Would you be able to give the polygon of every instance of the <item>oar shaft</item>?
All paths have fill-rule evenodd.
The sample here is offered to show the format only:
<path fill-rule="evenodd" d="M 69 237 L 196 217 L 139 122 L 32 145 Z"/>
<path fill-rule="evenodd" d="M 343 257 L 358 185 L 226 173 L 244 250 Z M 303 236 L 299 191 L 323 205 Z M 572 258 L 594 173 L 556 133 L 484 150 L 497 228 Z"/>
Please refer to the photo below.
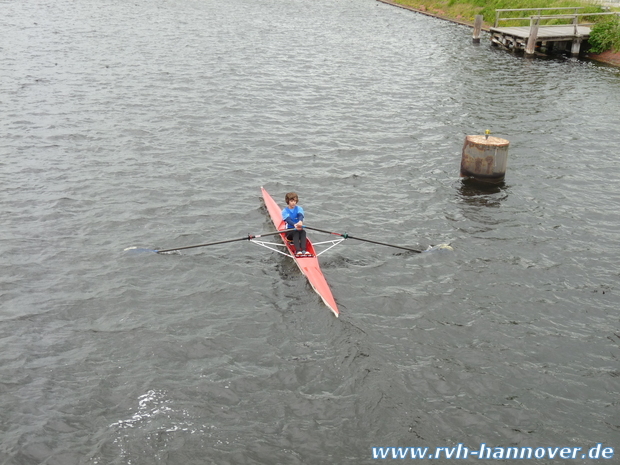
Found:
<path fill-rule="evenodd" d="M 397 245 L 385 243 L 367 239 L 363 239 L 349 235 L 348 236 L 348 237 L 354 239 L 375 244 L 386 246 L 400 249 L 414 252 L 419 253 L 423 252 L 422 251 Z"/>
<path fill-rule="evenodd" d="M 276 235 L 287 231 L 275 231 L 277 232 L 263 234 L 259 235 L 249 235 L 244 237 L 207 243 L 187 246 L 173 248 L 169 249 L 161 250 L 157 250 L 154 252 L 161 253 L 194 248 L 203 247 L 222 244 L 240 241 L 247 240 L 251 240 L 257 238 Z"/>
<path fill-rule="evenodd" d="M 172 249 L 158 250 L 155 252 L 161 253 L 173 251 L 182 250 L 193 248 L 203 247 L 221 244 L 239 241 L 248 240 L 250 239 L 249 235 L 248 237 L 239 238 L 235 239 L 219 241 L 215 242 L 200 244 L 181 247 L 172 248 Z"/>
<path fill-rule="evenodd" d="M 307 226 L 302 226 L 306 229 L 308 229 L 316 231 L 334 235 L 346 237 L 351 237 L 346 234 L 342 234 L 321 229 Z"/>
<path fill-rule="evenodd" d="M 380 245 L 396 248 L 413 252 L 418 253 L 422 253 L 422 251 L 405 247 L 392 244 L 375 241 L 373 240 L 365 239 L 353 236 L 346 233 L 342 234 L 334 232 L 327 231 L 322 229 L 305 226 L 303 226 L 307 229 L 313 230 L 329 234 L 336 235 L 343 237 L 346 239 L 349 238 Z"/>

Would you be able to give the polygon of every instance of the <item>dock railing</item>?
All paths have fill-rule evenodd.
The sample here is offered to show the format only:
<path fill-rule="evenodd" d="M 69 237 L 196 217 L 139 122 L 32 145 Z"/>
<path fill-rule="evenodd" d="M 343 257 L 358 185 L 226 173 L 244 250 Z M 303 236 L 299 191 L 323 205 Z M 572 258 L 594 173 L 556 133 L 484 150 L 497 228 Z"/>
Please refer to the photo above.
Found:
<path fill-rule="evenodd" d="M 540 8 L 518 9 L 496 9 L 495 12 L 496 13 L 495 18 L 494 27 L 498 27 L 500 22 L 500 21 L 523 20 L 530 19 L 526 16 L 516 17 L 507 17 L 501 18 L 501 13 L 512 12 L 535 12 L 535 14 L 528 16 L 541 16 L 543 11 L 573 10 L 574 14 L 578 14 L 579 10 L 586 8 L 584 7 L 562 7 L 558 8 Z"/>
<path fill-rule="evenodd" d="M 584 7 L 559 7 L 557 8 L 539 8 L 517 9 L 497 9 L 496 12 L 495 22 L 493 27 L 496 29 L 501 21 L 530 21 L 530 28 L 536 19 L 538 24 L 542 20 L 562 19 L 571 20 L 571 22 L 575 27 L 575 32 L 578 25 L 588 26 L 595 23 L 579 23 L 579 18 L 593 16 L 614 15 L 619 13 L 614 12 L 592 13 L 578 11 L 586 8 Z M 526 16 L 508 17 L 501 18 L 501 14 L 505 12 L 533 12 L 537 13 Z M 572 10 L 574 13 L 568 14 L 543 15 L 542 11 L 557 11 L 560 10 Z M 559 24 L 548 24 L 547 27 L 558 26 L 566 26 Z"/>

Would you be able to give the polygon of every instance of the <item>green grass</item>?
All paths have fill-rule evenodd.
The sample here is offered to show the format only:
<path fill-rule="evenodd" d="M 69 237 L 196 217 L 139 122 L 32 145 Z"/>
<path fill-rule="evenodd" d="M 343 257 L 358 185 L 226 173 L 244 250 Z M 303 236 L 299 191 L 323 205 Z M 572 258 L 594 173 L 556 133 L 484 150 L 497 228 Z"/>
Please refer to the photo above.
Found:
<path fill-rule="evenodd" d="M 433 13 L 441 16 L 473 23 L 476 15 L 482 14 L 485 24 L 492 26 L 495 20 L 495 9 L 521 9 L 528 8 L 532 9 L 543 8 L 576 7 L 584 7 L 583 12 L 603 12 L 601 7 L 588 2 L 567 0 L 471 0 L 467 1 L 457 0 L 393 0 L 397 3 Z M 502 17 L 521 17 L 528 18 L 533 14 L 532 10 L 527 12 L 502 13 Z M 567 11 L 558 10 L 545 12 L 543 14 L 566 14 Z"/>

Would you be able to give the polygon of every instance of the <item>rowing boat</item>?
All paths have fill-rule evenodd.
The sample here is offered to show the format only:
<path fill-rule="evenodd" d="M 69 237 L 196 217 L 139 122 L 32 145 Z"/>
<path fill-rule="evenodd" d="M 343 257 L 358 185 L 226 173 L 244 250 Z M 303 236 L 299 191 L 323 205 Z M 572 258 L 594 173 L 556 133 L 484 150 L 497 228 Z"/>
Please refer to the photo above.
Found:
<path fill-rule="evenodd" d="M 294 247 L 286 238 L 286 233 L 280 233 L 286 252 L 284 254 L 290 256 L 295 262 L 301 271 L 306 277 L 313 288 L 336 317 L 340 314 L 331 290 L 320 268 L 318 260 L 318 255 L 313 244 L 308 237 L 306 249 L 312 256 L 296 257 Z M 282 210 L 275 201 L 265 189 L 261 187 L 263 199 L 269 213 L 270 217 L 278 231 L 286 229 L 285 221 L 282 218 Z M 329 241 L 332 246 L 341 241 L 336 241 Z M 259 244 L 267 246 L 264 242 Z M 252 242 L 261 242 L 255 240 Z"/>
<path fill-rule="evenodd" d="M 441 244 L 437 246 L 431 247 L 424 251 L 402 246 L 358 237 L 345 233 L 332 232 L 304 225 L 305 229 L 322 232 L 339 238 L 320 242 L 313 243 L 307 238 L 306 250 L 310 255 L 296 256 L 294 247 L 286 237 L 287 231 L 285 222 L 282 218 L 282 211 L 274 199 L 261 187 L 263 199 L 276 230 L 277 231 L 256 235 L 248 234 L 247 236 L 238 238 L 187 246 L 159 250 L 131 247 L 124 250 L 133 252 L 148 251 L 162 254 L 182 250 L 248 240 L 252 243 L 264 247 L 293 259 L 301 271 L 306 277 L 313 288 L 319 295 L 330 310 L 338 317 L 339 311 L 331 290 L 319 266 L 318 256 L 334 247 L 348 238 L 370 243 L 386 246 L 417 253 L 430 252 L 436 250 L 453 250 L 449 244 Z M 280 235 L 282 239 L 281 243 L 268 242 L 262 241 L 262 237 Z M 316 246 L 321 246 L 321 251 L 317 250 Z"/>

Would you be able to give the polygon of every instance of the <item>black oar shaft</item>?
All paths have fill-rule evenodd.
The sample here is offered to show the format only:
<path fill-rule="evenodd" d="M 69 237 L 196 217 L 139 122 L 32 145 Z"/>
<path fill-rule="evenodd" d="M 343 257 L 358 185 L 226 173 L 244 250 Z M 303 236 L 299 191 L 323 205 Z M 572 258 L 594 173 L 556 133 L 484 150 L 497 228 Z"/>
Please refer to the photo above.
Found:
<path fill-rule="evenodd" d="M 423 252 L 422 251 L 406 247 L 396 245 L 392 244 L 375 241 L 367 239 L 363 239 L 349 235 L 348 237 L 354 239 L 362 241 L 376 244 L 391 247 L 400 249 L 414 252 L 419 253 Z"/>
<path fill-rule="evenodd" d="M 343 234 L 324 230 L 317 228 L 303 226 L 307 229 L 313 230 L 329 234 L 340 236 L 346 238 L 355 239 L 361 241 L 381 245 L 396 248 L 413 252 L 418 253 L 422 253 L 422 251 L 405 247 L 392 244 L 375 241 L 373 240 L 365 239 L 353 236 L 346 233 Z"/>
<path fill-rule="evenodd" d="M 161 253 L 168 252 L 187 249 L 194 248 L 203 247 L 222 244 L 240 241 L 247 240 L 279 234 L 287 231 L 275 231 L 277 232 L 263 234 L 259 235 L 249 235 L 244 237 L 233 239 L 207 243 L 187 246 L 173 248 L 169 249 L 161 250 L 157 250 L 154 252 Z"/>
<path fill-rule="evenodd" d="M 239 241 L 248 240 L 250 239 L 249 235 L 248 237 L 239 238 L 235 239 L 219 241 L 215 242 L 187 246 L 181 247 L 171 248 L 173 249 L 158 250 L 155 252 L 160 253 L 181 250 L 193 248 L 203 247 L 227 243 Z"/>

